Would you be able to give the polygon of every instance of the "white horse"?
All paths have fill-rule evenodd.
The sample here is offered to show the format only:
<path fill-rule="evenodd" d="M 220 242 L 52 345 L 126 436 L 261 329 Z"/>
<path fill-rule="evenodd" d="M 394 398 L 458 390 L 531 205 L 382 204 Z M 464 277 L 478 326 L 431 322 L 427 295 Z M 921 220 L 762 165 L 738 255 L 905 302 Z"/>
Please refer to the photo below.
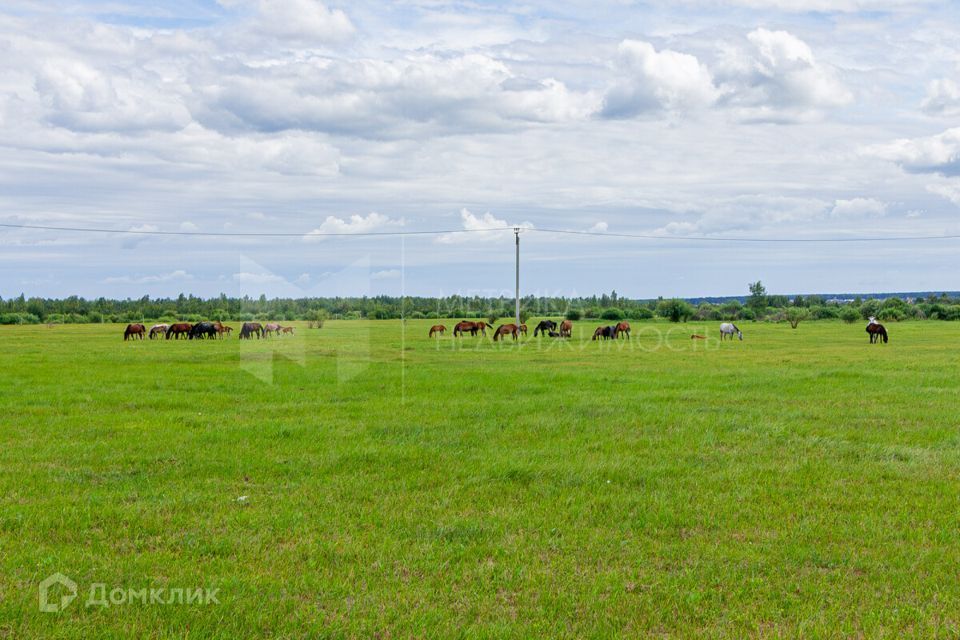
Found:
<path fill-rule="evenodd" d="M 725 337 L 729 337 L 732 339 L 735 333 L 742 342 L 743 338 L 743 333 L 732 323 L 721 323 L 720 328 L 720 332 L 721 340 L 724 340 Z"/>

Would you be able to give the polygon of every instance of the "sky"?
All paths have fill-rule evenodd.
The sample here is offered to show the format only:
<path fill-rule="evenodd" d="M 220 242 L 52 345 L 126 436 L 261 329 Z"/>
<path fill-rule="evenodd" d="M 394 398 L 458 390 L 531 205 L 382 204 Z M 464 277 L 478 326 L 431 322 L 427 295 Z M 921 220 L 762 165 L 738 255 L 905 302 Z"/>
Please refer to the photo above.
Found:
<path fill-rule="evenodd" d="M 521 286 L 524 294 L 577 296 L 611 292 L 631 298 L 746 294 L 747 284 L 760 278 L 771 293 L 937 291 L 960 289 L 960 239 L 841 243 L 740 242 L 731 239 L 815 239 L 960 235 L 960 3 L 947 0 L 601 0 L 486 2 L 475 0 L 167 0 L 5 0 L 0 6 L 0 223 L 118 230 L 290 234 L 274 238 L 105 234 L 0 227 L 0 295 L 114 297 L 197 295 L 304 296 L 357 295 L 513 295 L 515 237 L 501 227 L 521 226 Z M 471 233 L 365 237 L 328 236 L 324 233 L 458 230 Z M 545 229 L 653 236 L 649 238 L 546 233 Z"/>

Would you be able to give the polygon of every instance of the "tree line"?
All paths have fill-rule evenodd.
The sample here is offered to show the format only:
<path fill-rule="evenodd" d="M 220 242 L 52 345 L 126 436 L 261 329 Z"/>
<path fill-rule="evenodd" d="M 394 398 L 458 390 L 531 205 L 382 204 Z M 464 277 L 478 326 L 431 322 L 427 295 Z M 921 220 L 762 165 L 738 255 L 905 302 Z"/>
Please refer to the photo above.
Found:
<path fill-rule="evenodd" d="M 454 295 L 439 298 L 382 296 L 310 298 L 227 297 L 204 298 L 182 294 L 175 298 L 107 299 L 25 297 L 0 299 L 0 324 L 168 322 L 175 321 L 195 322 L 203 320 L 242 321 L 264 320 L 281 321 L 303 320 L 322 323 L 324 319 L 479 318 L 495 321 L 514 317 L 514 300 L 510 298 Z M 749 296 L 717 303 L 703 302 L 696 305 L 679 298 L 637 300 L 624 298 L 615 293 L 581 297 L 525 296 L 521 301 L 523 322 L 529 317 L 564 317 L 569 319 L 638 320 L 661 318 L 676 322 L 725 320 L 738 321 L 760 320 L 789 322 L 795 326 L 802 320 L 839 319 L 848 322 L 856 322 L 874 316 L 883 321 L 914 319 L 960 320 L 960 299 L 942 295 L 913 300 L 894 298 L 858 298 L 847 302 L 829 301 L 818 295 L 788 297 L 768 294 L 760 281 L 749 284 Z"/>

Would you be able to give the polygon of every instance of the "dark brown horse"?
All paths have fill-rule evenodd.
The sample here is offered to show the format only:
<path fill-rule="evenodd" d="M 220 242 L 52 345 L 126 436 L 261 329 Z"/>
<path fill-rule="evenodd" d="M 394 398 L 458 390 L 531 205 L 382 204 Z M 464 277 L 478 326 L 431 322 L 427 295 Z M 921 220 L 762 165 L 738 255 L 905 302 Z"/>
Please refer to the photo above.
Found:
<path fill-rule="evenodd" d="M 631 328 L 629 323 L 625 321 L 618 323 L 615 328 L 615 337 L 620 338 L 622 334 L 626 335 L 627 339 L 630 339 L 630 334 Z"/>
<path fill-rule="evenodd" d="M 182 336 L 187 337 L 194 326 L 190 323 L 174 323 L 168 328 L 166 334 L 166 339 L 171 339 L 171 337 L 178 339 Z"/>
<path fill-rule="evenodd" d="M 439 324 L 431 327 L 429 331 L 429 337 L 433 337 L 435 333 L 441 335 L 447 330 L 445 326 L 441 324 Z"/>
<path fill-rule="evenodd" d="M 569 320 L 565 320 L 560 323 L 559 333 L 560 337 L 564 337 L 568 338 L 572 336 L 572 322 Z"/>
<path fill-rule="evenodd" d="M 514 340 L 517 340 L 520 329 L 516 324 L 505 324 L 496 328 L 493 337 L 493 341 L 496 342 L 501 336 L 512 335 Z"/>
<path fill-rule="evenodd" d="M 603 339 L 601 340 L 614 339 L 616 336 L 616 326 L 607 326 L 605 327 L 601 326 L 596 329 L 594 334 L 592 340 Z"/>
<path fill-rule="evenodd" d="M 547 333 L 550 331 L 556 331 L 557 327 L 557 323 L 551 320 L 543 320 L 538 323 L 534 330 L 534 337 L 541 333 Z"/>
<path fill-rule="evenodd" d="M 263 335 L 263 327 L 260 323 L 254 322 L 246 322 L 242 325 L 239 336 L 239 339 L 250 339 L 252 335 L 256 335 L 259 340 Z"/>
<path fill-rule="evenodd" d="M 878 343 L 882 340 L 883 343 L 888 343 L 889 340 L 887 331 L 883 325 L 875 322 L 867 324 L 866 331 L 869 334 L 870 344 Z"/>
<path fill-rule="evenodd" d="M 135 338 L 143 339 L 146 332 L 145 325 L 138 323 L 128 324 L 124 333 L 124 341 Z"/>
<path fill-rule="evenodd" d="M 471 336 L 476 336 L 479 331 L 486 337 L 486 329 L 489 325 L 481 321 L 476 322 L 468 321 L 461 321 L 456 324 L 453 331 L 454 337 L 461 336 L 466 332 L 470 332 Z"/>
<path fill-rule="evenodd" d="M 519 332 L 525 336 L 527 335 L 527 325 L 525 324 L 520 324 L 518 328 Z"/>

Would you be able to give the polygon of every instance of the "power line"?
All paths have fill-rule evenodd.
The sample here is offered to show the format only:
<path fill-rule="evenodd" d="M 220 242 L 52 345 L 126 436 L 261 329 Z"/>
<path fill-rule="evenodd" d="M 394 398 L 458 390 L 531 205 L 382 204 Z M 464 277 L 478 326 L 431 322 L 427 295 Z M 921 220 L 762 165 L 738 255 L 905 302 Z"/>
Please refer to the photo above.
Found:
<path fill-rule="evenodd" d="M 239 232 L 169 231 L 138 229 L 116 229 L 0 223 L 0 227 L 5 228 L 30 230 L 157 236 L 208 237 L 299 238 L 322 237 L 342 237 L 419 236 L 506 231 L 514 231 L 515 227 L 498 227 L 475 229 L 413 230 L 353 232 Z M 528 232 L 585 236 L 685 242 L 788 243 L 861 243 L 903 241 L 924 241 L 960 239 L 960 234 L 937 235 L 852 237 L 834 238 L 784 238 L 780 237 L 768 238 L 733 236 L 673 236 L 653 234 L 570 230 L 546 228 L 522 228 L 521 232 Z"/>

